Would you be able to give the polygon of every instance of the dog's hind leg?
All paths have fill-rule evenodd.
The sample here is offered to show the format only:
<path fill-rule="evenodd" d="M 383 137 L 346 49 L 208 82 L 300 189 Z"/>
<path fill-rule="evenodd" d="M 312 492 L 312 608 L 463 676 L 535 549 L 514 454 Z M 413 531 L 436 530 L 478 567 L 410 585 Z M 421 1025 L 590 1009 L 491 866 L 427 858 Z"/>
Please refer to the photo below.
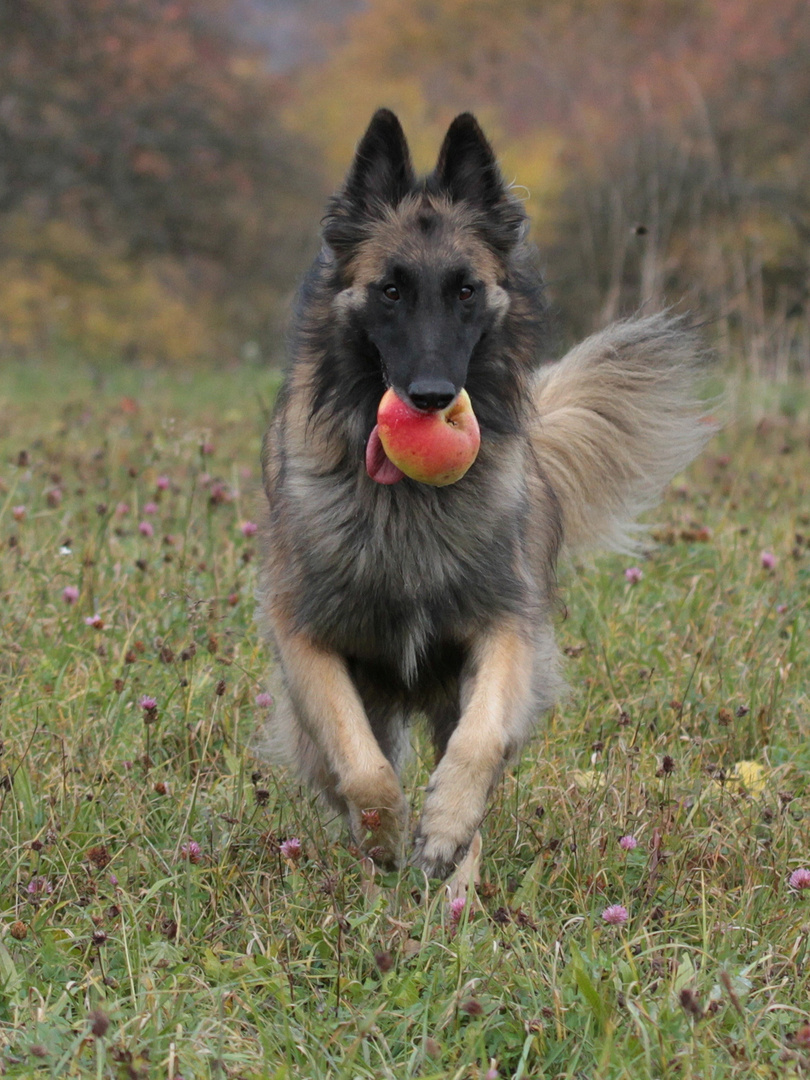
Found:
<path fill-rule="evenodd" d="M 298 741 L 305 750 L 305 759 L 297 763 L 310 778 L 323 785 L 322 792 L 332 802 L 345 810 L 353 834 L 358 844 L 382 863 L 393 864 L 399 861 L 408 808 L 394 768 L 375 737 L 360 696 L 342 656 L 317 646 L 301 634 L 280 634 L 276 626 L 276 641 L 295 718 L 306 738 Z"/>
<path fill-rule="evenodd" d="M 461 716 L 446 744 L 445 752 L 431 777 L 415 840 L 412 862 L 430 876 L 445 877 L 466 852 L 484 816 L 487 800 L 510 757 L 524 744 L 540 710 L 551 704 L 560 686 L 556 649 L 550 629 L 538 635 L 506 621 L 485 636 L 473 649 L 467 671 L 462 677 Z M 548 683 L 538 691 L 536 683 L 539 674 Z"/>

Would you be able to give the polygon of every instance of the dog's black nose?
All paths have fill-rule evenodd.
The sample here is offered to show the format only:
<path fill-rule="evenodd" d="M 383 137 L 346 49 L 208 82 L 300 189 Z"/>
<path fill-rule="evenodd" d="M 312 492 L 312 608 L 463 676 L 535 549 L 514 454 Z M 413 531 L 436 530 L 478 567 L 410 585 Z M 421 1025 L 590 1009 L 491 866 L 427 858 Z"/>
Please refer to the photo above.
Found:
<path fill-rule="evenodd" d="M 456 396 L 457 392 L 453 384 L 446 380 L 436 379 L 418 379 L 411 383 L 408 389 L 408 395 L 413 405 L 419 410 L 438 410 L 446 408 Z"/>

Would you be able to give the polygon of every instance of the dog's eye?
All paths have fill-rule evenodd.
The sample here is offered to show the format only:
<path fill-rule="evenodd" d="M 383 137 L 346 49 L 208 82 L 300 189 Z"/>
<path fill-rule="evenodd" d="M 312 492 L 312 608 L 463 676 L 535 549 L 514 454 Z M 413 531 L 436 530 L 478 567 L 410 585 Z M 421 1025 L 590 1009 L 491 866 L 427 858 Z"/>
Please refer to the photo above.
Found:
<path fill-rule="evenodd" d="M 462 301 L 466 301 L 470 300 L 473 296 L 475 291 L 473 287 L 468 285 L 464 285 L 459 291 L 458 297 Z"/>
<path fill-rule="evenodd" d="M 383 290 L 383 294 L 388 301 L 398 301 L 400 298 L 400 293 L 398 288 L 393 284 L 388 284 Z"/>

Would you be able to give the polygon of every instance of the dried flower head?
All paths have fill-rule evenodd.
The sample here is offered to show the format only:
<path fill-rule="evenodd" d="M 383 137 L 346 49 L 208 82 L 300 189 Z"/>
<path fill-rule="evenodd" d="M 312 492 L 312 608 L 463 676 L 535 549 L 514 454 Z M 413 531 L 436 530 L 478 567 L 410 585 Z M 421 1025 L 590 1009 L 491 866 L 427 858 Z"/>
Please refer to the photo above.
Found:
<path fill-rule="evenodd" d="M 703 1019 L 704 1011 L 698 998 L 690 988 L 684 986 L 679 995 L 679 1001 L 683 1009 L 697 1020 Z"/>
<path fill-rule="evenodd" d="M 471 998 L 464 1002 L 460 1006 L 460 1010 L 471 1016 L 478 1016 L 482 1014 L 484 1010 L 480 1002 L 473 998 Z"/>
<path fill-rule="evenodd" d="M 392 970 L 394 966 L 394 961 L 390 952 L 386 951 L 382 951 L 375 954 L 375 962 L 379 971 L 384 974 Z"/>
<path fill-rule="evenodd" d="M 372 833 L 378 832 L 382 824 L 380 812 L 376 809 L 369 809 L 361 812 L 361 822 L 364 829 Z"/>
<path fill-rule="evenodd" d="M 101 1009 L 95 1009 L 89 1015 L 91 1033 L 97 1038 L 103 1038 L 107 1031 L 110 1023 L 109 1018 Z"/>
<path fill-rule="evenodd" d="M 676 765 L 675 760 L 669 755 L 664 755 L 661 760 L 660 771 L 659 769 L 661 775 L 670 775 L 675 771 Z"/>
<path fill-rule="evenodd" d="M 108 849 L 105 845 L 96 845 L 87 850 L 87 858 L 91 864 L 100 870 L 105 868 L 111 860 Z"/>

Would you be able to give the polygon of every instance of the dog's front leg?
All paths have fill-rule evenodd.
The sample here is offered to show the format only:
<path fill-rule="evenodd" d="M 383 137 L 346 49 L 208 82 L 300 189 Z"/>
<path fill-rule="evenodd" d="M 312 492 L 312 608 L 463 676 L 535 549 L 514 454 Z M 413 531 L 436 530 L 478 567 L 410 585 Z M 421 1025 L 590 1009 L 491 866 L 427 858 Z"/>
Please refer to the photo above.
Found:
<path fill-rule="evenodd" d="M 395 864 L 399 861 L 408 813 L 408 807 L 395 771 L 375 738 L 357 690 L 348 673 L 345 661 L 340 655 L 320 647 L 301 634 L 277 634 L 276 639 L 287 686 L 296 719 L 324 758 L 326 769 L 322 771 L 322 781 L 333 786 L 325 794 L 334 802 L 345 807 L 354 838 L 361 847 L 382 863 Z"/>
<path fill-rule="evenodd" d="M 530 728 L 534 710 L 533 673 L 537 655 L 537 645 L 511 622 L 495 627 L 473 650 L 469 673 L 463 681 L 461 717 L 447 744 L 446 751 L 429 781 L 423 812 L 416 836 L 412 861 L 430 877 L 445 877 L 466 852 L 484 815 L 488 798 L 511 754 L 523 744 Z"/>

